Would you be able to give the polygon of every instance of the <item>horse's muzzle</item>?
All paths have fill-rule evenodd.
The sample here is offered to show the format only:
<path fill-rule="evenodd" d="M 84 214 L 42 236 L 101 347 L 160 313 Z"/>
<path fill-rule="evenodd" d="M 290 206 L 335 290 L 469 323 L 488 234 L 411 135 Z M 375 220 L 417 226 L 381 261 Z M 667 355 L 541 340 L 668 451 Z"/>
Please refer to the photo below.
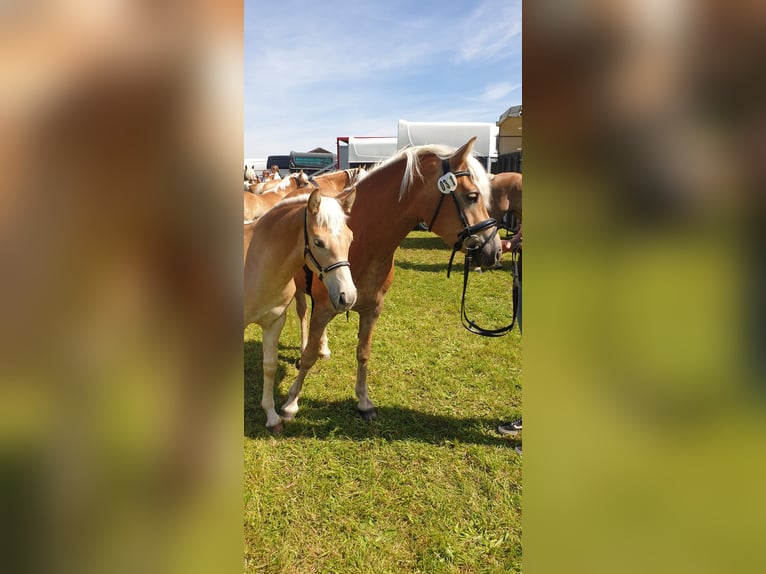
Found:
<path fill-rule="evenodd" d="M 331 301 L 334 307 L 337 312 L 345 312 L 350 310 L 356 302 L 357 298 L 357 293 L 355 289 L 351 290 L 344 290 L 339 292 L 336 297 L 331 296 Z"/>
<path fill-rule="evenodd" d="M 470 235 L 463 240 L 463 246 L 467 256 L 470 256 L 474 265 L 484 267 L 493 267 L 500 259 L 502 252 L 502 246 L 497 234 L 497 227 L 494 227 L 490 230 L 484 230 L 486 235 L 474 234 Z"/>
<path fill-rule="evenodd" d="M 472 259 L 477 266 L 485 267 L 486 268 L 495 266 L 500 259 L 502 250 L 501 249 L 500 241 L 495 238 L 492 241 L 486 242 L 480 250 L 472 252 Z"/>
<path fill-rule="evenodd" d="M 345 292 L 341 292 L 338 299 L 338 305 L 342 311 L 348 310 L 352 307 L 355 302 L 356 298 L 356 294 L 352 294 L 349 297 Z"/>

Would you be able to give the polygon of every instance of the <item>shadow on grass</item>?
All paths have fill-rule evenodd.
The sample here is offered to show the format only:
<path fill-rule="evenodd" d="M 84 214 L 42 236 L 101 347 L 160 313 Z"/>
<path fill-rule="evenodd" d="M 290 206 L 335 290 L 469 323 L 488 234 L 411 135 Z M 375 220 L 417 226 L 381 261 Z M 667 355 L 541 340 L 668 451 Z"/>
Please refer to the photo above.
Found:
<path fill-rule="evenodd" d="M 400 248 L 405 249 L 440 250 L 446 250 L 449 254 L 449 247 L 438 235 L 416 236 L 411 235 L 404 238 L 400 244 Z"/>
<path fill-rule="evenodd" d="M 444 263 L 415 263 L 403 260 L 395 260 L 395 267 L 404 270 L 412 270 L 417 271 L 442 273 L 446 276 L 449 258 L 449 252 L 447 252 Z M 464 271 L 464 260 L 462 254 L 458 254 L 455 258 L 452 269 L 451 274 L 461 277 Z M 506 272 L 511 273 L 510 261 L 500 260 L 500 267 L 482 269 L 481 273 Z M 472 271 L 472 274 L 478 274 L 478 271 Z"/>
<path fill-rule="evenodd" d="M 244 342 L 243 346 L 244 358 L 244 366 L 246 378 L 253 377 L 257 377 L 259 385 L 263 375 L 262 368 L 263 350 L 261 341 L 254 341 L 250 340 Z M 282 363 L 292 363 L 300 357 L 300 349 L 298 345 L 283 345 L 280 343 L 278 347 L 278 360 L 281 368 Z M 276 380 L 280 381 L 285 372 L 278 372 Z"/>
<path fill-rule="evenodd" d="M 343 439 L 354 440 L 381 439 L 392 441 L 414 441 L 437 445 L 443 445 L 453 442 L 484 445 L 496 445 L 509 442 L 502 437 L 493 433 L 500 421 L 494 418 L 470 417 L 459 417 L 426 413 L 404 407 L 377 406 L 377 419 L 365 422 L 357 412 L 355 399 L 350 399 L 329 402 L 301 398 L 300 403 L 301 409 L 295 419 L 285 423 L 280 439 L 285 439 L 306 437 L 324 439 Z M 265 416 L 258 403 L 245 405 L 245 436 L 254 439 L 268 438 L 272 436 L 265 428 Z M 276 400 L 277 405 L 283 404 L 287 394 L 278 393 Z"/>
<path fill-rule="evenodd" d="M 395 260 L 395 266 L 397 269 L 418 271 L 425 272 L 433 272 L 446 275 L 449 256 L 449 252 L 447 252 L 445 260 L 443 263 L 414 263 L 409 261 L 399 260 Z M 462 262 L 461 264 L 461 272 L 462 270 Z M 453 273 L 454 271 L 454 265 L 453 267 Z"/>

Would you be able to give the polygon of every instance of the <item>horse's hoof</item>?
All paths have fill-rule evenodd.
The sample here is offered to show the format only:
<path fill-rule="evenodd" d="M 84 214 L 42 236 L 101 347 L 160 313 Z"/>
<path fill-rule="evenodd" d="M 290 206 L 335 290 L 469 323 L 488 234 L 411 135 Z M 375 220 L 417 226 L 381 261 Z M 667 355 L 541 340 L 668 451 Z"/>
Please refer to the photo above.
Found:
<path fill-rule="evenodd" d="M 268 426 L 266 427 L 269 432 L 273 435 L 275 436 L 280 434 L 283 430 L 283 426 L 282 422 L 280 422 L 273 426 Z"/>
<path fill-rule="evenodd" d="M 284 407 L 281 412 L 281 415 L 282 421 L 292 421 L 297 413 L 298 412 L 288 412 L 284 410 Z"/>
<path fill-rule="evenodd" d="M 376 410 L 373 406 L 373 408 L 364 410 L 365 409 L 357 409 L 361 417 L 366 421 L 370 421 L 376 419 L 377 415 Z"/>

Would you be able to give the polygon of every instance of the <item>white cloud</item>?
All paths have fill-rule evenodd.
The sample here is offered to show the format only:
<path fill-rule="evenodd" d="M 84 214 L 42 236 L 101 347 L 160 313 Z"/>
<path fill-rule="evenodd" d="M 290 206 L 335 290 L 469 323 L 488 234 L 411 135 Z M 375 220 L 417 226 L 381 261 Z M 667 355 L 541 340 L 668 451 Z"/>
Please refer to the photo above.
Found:
<path fill-rule="evenodd" d="M 459 36 L 466 39 L 457 48 L 457 61 L 466 62 L 477 60 L 491 61 L 505 59 L 518 55 L 521 51 L 522 25 L 522 9 L 521 0 L 488 0 L 480 4 L 469 17 L 464 20 L 461 25 L 463 33 Z"/>
<path fill-rule="evenodd" d="M 521 88 L 521 84 L 512 84 L 508 82 L 488 85 L 484 90 L 476 99 L 476 100 L 484 102 L 493 102 L 504 99 L 513 92 Z"/>

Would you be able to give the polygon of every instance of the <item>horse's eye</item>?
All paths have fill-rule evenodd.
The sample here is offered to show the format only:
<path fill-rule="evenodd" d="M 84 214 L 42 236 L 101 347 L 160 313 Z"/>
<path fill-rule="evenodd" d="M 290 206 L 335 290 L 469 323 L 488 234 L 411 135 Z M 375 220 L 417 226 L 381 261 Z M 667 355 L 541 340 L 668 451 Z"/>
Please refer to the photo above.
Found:
<path fill-rule="evenodd" d="M 471 192 L 466 194 L 466 198 L 469 203 L 474 203 L 478 202 L 480 193 L 476 192 Z"/>
<path fill-rule="evenodd" d="M 314 245 L 319 248 L 325 248 L 325 244 L 324 243 L 321 239 L 315 238 L 314 241 Z"/>

